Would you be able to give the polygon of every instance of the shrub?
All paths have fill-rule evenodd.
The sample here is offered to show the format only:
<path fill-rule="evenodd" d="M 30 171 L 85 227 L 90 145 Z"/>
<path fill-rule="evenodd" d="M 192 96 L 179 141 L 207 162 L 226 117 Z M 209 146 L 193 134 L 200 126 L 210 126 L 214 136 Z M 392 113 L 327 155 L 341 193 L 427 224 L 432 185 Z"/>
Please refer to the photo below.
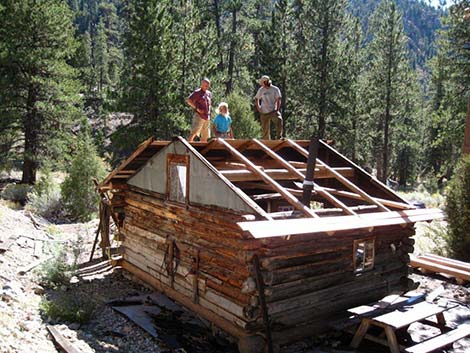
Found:
<path fill-rule="evenodd" d="M 63 183 L 61 188 L 64 207 L 70 216 L 74 219 L 82 221 L 88 221 L 97 210 L 99 198 L 93 183 L 93 177 L 99 180 L 104 177 L 106 171 L 104 162 L 97 156 L 96 148 L 93 143 L 88 129 L 85 130 L 80 136 L 76 152 L 68 169 L 68 174 Z"/>
<path fill-rule="evenodd" d="M 67 259 L 65 251 L 61 248 L 55 250 L 55 254 L 52 259 L 44 263 L 39 270 L 40 280 L 42 285 L 49 288 L 56 289 L 61 287 L 70 285 L 70 279 L 74 276 L 76 269 L 76 265 L 71 265 L 67 263 Z"/>
<path fill-rule="evenodd" d="M 96 303 L 88 297 L 83 298 L 71 292 L 63 292 L 56 298 L 52 300 L 43 299 L 40 304 L 40 309 L 43 315 L 55 320 L 60 320 L 72 323 L 77 323 L 84 324 L 91 320 L 96 309 Z"/>
<path fill-rule="evenodd" d="M 4 189 L 1 194 L 1 198 L 2 198 L 9 201 L 17 202 L 23 204 L 24 204 L 27 198 L 27 194 L 32 190 L 32 186 L 28 184 L 8 184 Z"/>
<path fill-rule="evenodd" d="M 230 115 L 232 119 L 232 126 L 235 138 L 240 139 L 260 138 L 261 130 L 260 124 L 256 120 L 250 104 L 251 99 L 237 92 L 232 92 L 226 99 L 229 106 Z"/>
<path fill-rule="evenodd" d="M 452 257 L 464 261 L 470 261 L 470 198 L 470 156 L 463 156 L 457 165 L 456 169 L 453 176 L 448 185 L 445 210 L 448 217 L 448 241 Z"/>
<path fill-rule="evenodd" d="M 449 256 L 449 245 L 447 241 L 447 223 L 442 221 L 434 221 L 430 223 L 421 222 L 416 224 L 416 235 L 415 254 L 423 254 L 430 253 L 442 256 Z"/>
<path fill-rule="evenodd" d="M 49 164 L 45 164 L 40 177 L 33 189 L 28 195 L 28 203 L 27 208 L 34 213 L 49 219 L 59 215 L 62 209 L 60 186 L 53 180 L 51 169 Z"/>

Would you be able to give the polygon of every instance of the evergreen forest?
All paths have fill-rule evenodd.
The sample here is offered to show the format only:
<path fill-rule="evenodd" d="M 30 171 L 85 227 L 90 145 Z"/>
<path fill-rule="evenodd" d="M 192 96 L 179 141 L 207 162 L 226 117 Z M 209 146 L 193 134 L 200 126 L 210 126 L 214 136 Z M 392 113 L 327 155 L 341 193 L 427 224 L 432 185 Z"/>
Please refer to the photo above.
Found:
<path fill-rule="evenodd" d="M 382 181 L 391 180 L 403 189 L 416 187 L 418 183 L 436 191 L 450 178 L 461 152 L 470 86 L 470 19 L 464 16 L 470 1 L 462 0 L 437 8 L 421 0 L 68 0 L 0 0 L 0 165 L 2 169 L 20 169 L 22 184 L 38 183 L 38 171 L 44 168 L 69 171 L 84 145 L 112 168 L 146 138 L 169 139 L 175 135 L 189 136 L 192 111 L 184 101 L 205 76 L 210 78 L 214 107 L 222 100 L 230 104 L 236 138 L 259 138 L 260 130 L 253 103 L 260 75 L 269 75 L 282 92 L 282 111 L 286 138 L 307 139 L 314 135 L 333 141 L 340 152 L 375 174 Z"/>

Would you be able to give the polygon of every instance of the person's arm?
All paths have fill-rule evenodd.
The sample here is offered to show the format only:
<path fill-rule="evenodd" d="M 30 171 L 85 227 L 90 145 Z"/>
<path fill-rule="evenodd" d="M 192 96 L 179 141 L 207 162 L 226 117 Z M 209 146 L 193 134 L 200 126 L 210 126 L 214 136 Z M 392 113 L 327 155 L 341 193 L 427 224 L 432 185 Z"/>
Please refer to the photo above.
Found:
<path fill-rule="evenodd" d="M 233 130 L 232 131 L 232 126 L 230 126 L 229 134 L 230 138 L 234 139 Z"/>
<path fill-rule="evenodd" d="M 261 107 L 259 103 L 260 101 L 261 96 L 260 93 L 260 89 L 259 89 L 256 94 L 254 98 L 255 102 L 255 106 L 258 112 L 261 112 Z"/>
<path fill-rule="evenodd" d="M 276 101 L 276 106 L 275 104 L 276 111 L 280 111 L 281 103 L 281 97 L 278 97 Z"/>

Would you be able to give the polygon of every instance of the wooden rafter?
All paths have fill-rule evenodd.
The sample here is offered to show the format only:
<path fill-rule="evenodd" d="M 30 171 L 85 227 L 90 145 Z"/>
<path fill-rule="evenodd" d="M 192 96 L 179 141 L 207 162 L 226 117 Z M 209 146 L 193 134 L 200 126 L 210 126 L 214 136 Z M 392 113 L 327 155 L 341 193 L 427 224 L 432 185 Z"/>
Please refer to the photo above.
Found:
<path fill-rule="evenodd" d="M 234 192 L 242 199 L 255 211 L 260 215 L 268 220 L 272 220 L 272 217 L 257 204 L 238 188 L 236 187 L 230 182 L 214 167 L 188 142 L 182 137 L 178 137 L 178 140 L 190 150 L 194 155 L 198 157 L 200 161 L 204 164 L 214 173 Z"/>
<path fill-rule="evenodd" d="M 302 182 L 305 178 L 305 175 L 300 172 L 295 168 L 283 159 L 275 152 L 265 145 L 260 141 L 256 139 L 253 139 L 253 142 L 257 145 L 268 155 L 289 171 L 297 176 Z M 343 203 L 328 192 L 321 188 L 314 182 L 314 189 L 323 197 L 331 203 L 336 206 L 340 208 L 347 214 L 352 215 L 356 215 L 356 213 Z"/>
<path fill-rule="evenodd" d="M 369 202 L 378 206 L 380 210 L 390 212 L 390 210 L 381 203 L 369 195 L 361 189 L 330 167 L 325 163 L 318 158 L 317 159 L 317 163 L 322 167 L 330 171 L 335 177 L 338 181 L 351 190 L 362 196 L 365 200 Z M 289 139 L 287 141 L 291 147 L 292 147 L 305 157 L 308 158 L 308 152 L 303 148 L 293 141 Z"/>
<path fill-rule="evenodd" d="M 154 138 L 152 137 L 141 143 L 135 151 L 122 163 L 107 176 L 104 181 L 99 184 L 98 187 L 99 188 L 106 185 L 109 182 L 122 170 L 134 160 L 144 151 L 146 150 L 148 146 L 152 144 L 153 141 L 154 143 Z M 167 144 L 169 143 L 168 141 Z"/>
<path fill-rule="evenodd" d="M 224 140 L 219 138 L 216 140 L 225 147 L 234 157 L 238 159 L 242 162 L 246 164 L 247 168 L 251 170 L 254 173 L 258 175 L 268 184 L 269 184 L 286 199 L 287 203 L 288 202 L 297 209 L 301 211 L 306 215 L 310 217 L 319 218 L 311 209 L 302 204 L 302 203 L 283 187 L 268 175 L 255 165 L 236 149 Z"/>

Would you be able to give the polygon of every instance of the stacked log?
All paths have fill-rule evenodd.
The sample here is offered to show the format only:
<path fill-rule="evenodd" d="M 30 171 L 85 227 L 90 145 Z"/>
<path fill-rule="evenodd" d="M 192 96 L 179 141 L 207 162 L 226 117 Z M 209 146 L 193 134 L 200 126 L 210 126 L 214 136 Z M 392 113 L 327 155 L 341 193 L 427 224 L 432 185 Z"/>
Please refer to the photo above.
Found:
<path fill-rule="evenodd" d="M 191 303 L 191 310 L 199 311 L 203 316 L 210 312 L 232 325 L 229 331 L 237 335 L 264 333 L 267 324 L 262 315 L 264 308 L 268 314 L 270 330 L 274 331 L 273 338 L 277 343 L 285 343 L 326 328 L 325 320 L 333 315 L 353 306 L 378 299 L 389 293 L 406 289 L 409 257 L 414 245 L 410 238 L 414 233 L 414 227 L 388 226 L 371 231 L 363 230 L 339 231 L 332 236 L 325 234 L 308 234 L 295 236 L 290 238 L 280 237 L 258 240 L 252 238 L 241 231 L 236 223 L 244 220 L 243 216 L 223 210 L 206 206 L 199 207 L 169 203 L 164 196 L 131 187 L 124 195 L 124 208 L 125 218 L 121 229 L 124 262 L 136 267 L 161 288 L 167 289 L 170 296 L 178 294 L 177 300 Z M 359 239 L 375 239 L 375 261 L 373 270 L 360 273 L 354 272 L 353 255 L 353 242 Z M 259 258 L 259 268 L 264 286 L 264 300 L 265 308 L 261 307 L 256 285 L 256 271 L 253 259 L 255 255 Z"/>

